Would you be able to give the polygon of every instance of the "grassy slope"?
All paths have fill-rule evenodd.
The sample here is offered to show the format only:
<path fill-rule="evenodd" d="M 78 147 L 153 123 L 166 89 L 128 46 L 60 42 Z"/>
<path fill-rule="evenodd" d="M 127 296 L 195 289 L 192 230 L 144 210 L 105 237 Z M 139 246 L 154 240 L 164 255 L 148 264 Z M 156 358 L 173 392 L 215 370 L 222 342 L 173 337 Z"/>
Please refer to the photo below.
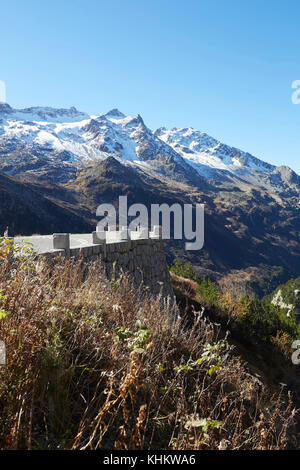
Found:
<path fill-rule="evenodd" d="M 107 280 L 96 263 L 84 270 L 80 264 L 58 258 L 53 266 L 40 259 L 38 264 L 30 257 L 12 258 L 10 248 L 5 244 L 0 247 L 0 306 L 1 312 L 0 337 L 7 345 L 7 365 L 0 370 L 0 448 L 53 449 L 59 448 L 88 449 L 104 448 L 109 449 L 275 449 L 294 448 L 299 446 L 293 402 L 285 391 L 274 391 L 255 376 L 229 343 L 218 326 L 196 313 L 194 321 L 186 316 L 178 317 L 175 309 L 162 305 L 160 300 L 133 291 L 128 280 Z"/>
<path fill-rule="evenodd" d="M 285 383 L 288 388 L 293 389 L 300 406 L 300 397 L 297 392 L 299 391 L 300 379 L 298 367 L 292 364 L 291 359 L 292 352 L 290 345 L 297 335 L 293 338 L 286 333 L 287 342 L 282 342 L 273 341 L 276 337 L 276 325 L 273 333 L 266 334 L 264 338 L 255 333 L 258 331 L 252 331 L 251 317 L 247 317 L 247 311 L 248 307 L 238 303 L 234 298 L 231 293 L 224 291 L 220 293 L 220 301 L 216 306 L 215 302 L 205 300 L 202 296 L 197 282 L 180 277 L 171 272 L 172 285 L 176 294 L 178 304 L 187 317 L 193 319 L 193 311 L 203 311 L 203 316 L 212 322 L 218 323 L 221 329 L 220 333 L 222 337 L 227 337 L 230 344 L 234 346 L 236 354 L 247 362 L 250 372 L 257 376 L 273 390 L 278 390 L 279 383 Z M 239 314 L 243 318 L 240 322 Z"/>

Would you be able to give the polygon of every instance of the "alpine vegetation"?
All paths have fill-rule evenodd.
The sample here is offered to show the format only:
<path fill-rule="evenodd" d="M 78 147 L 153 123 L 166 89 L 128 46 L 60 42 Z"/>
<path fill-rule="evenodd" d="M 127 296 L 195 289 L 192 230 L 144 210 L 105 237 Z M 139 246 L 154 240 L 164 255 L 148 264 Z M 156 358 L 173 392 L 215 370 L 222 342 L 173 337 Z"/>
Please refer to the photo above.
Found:
<path fill-rule="evenodd" d="M 0 300 L 1 304 L 0 337 L 7 347 L 7 362 L 0 369 L 0 445 L 2 449 L 192 449 L 281 449 L 297 447 L 296 414 L 292 398 L 284 389 L 274 392 L 258 380 L 235 353 L 226 336 L 222 336 L 219 326 L 210 322 L 199 312 L 194 312 L 196 320 L 191 323 L 185 315 L 179 316 L 156 297 L 141 295 L 126 278 L 111 280 L 105 277 L 98 263 L 84 264 L 79 260 L 58 257 L 55 262 L 27 253 L 18 252 L 10 240 L 3 240 L 0 247 Z"/>

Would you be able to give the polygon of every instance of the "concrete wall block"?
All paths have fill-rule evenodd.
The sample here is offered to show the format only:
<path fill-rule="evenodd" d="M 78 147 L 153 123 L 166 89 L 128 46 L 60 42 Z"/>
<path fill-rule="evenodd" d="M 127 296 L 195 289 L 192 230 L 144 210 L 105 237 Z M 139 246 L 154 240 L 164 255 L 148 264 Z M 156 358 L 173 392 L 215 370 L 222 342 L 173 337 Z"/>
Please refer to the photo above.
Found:
<path fill-rule="evenodd" d="M 92 238 L 93 244 L 105 244 L 106 242 L 106 232 L 104 231 L 94 231 L 96 232 L 92 232 Z"/>
<path fill-rule="evenodd" d="M 106 242 L 108 243 L 112 243 L 119 242 L 122 240 L 128 240 L 128 230 L 126 229 L 127 230 L 111 231 L 106 232 Z"/>
<path fill-rule="evenodd" d="M 162 226 L 158 225 L 157 226 L 153 226 L 152 229 L 152 230 L 151 234 L 153 238 L 160 237 L 162 236 Z"/>
<path fill-rule="evenodd" d="M 131 240 L 148 239 L 149 233 L 147 228 L 141 228 L 141 229 L 137 231 L 133 231 L 129 232 Z"/>
<path fill-rule="evenodd" d="M 54 233 L 53 236 L 53 249 L 62 249 L 69 250 L 70 248 L 70 234 L 68 233 Z"/>

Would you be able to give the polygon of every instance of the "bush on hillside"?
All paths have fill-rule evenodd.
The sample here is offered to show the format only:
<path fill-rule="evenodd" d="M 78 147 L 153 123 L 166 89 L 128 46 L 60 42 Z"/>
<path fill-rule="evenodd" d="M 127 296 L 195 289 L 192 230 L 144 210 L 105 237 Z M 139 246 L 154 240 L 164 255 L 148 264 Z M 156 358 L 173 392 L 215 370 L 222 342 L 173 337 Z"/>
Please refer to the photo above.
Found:
<path fill-rule="evenodd" d="M 231 320 L 231 326 L 241 338 L 255 345 L 262 344 L 267 344 L 271 347 L 278 348 L 286 357 L 290 357 L 292 352 L 291 346 L 294 340 L 300 339 L 300 324 L 296 319 L 294 315 L 287 316 L 285 311 L 270 303 L 271 297 L 266 297 L 260 301 L 256 295 L 243 294 L 233 288 L 229 290 L 220 287 L 219 285 L 208 278 L 204 278 L 197 282 L 196 292 L 207 306 L 214 309 L 216 314 L 226 321 Z M 292 296 L 296 288 L 299 287 L 299 279 L 289 281 L 286 285 L 281 286 L 284 294 Z M 184 273 L 184 266 L 177 260 L 176 267 L 176 272 L 170 271 L 181 277 L 187 278 L 189 277 L 178 273 Z M 282 337 L 282 341 L 278 340 Z"/>
<path fill-rule="evenodd" d="M 216 283 L 215 283 L 208 278 L 208 279 L 205 278 L 198 282 L 197 290 L 205 302 L 209 302 L 208 303 L 217 307 L 219 306 L 220 299 L 221 293 Z"/>
<path fill-rule="evenodd" d="M 180 263 L 179 259 L 175 258 L 171 267 L 169 268 L 171 272 L 175 274 L 184 278 L 196 281 L 196 273 L 192 266 L 193 265 L 189 262 L 188 262 L 184 264 Z"/>

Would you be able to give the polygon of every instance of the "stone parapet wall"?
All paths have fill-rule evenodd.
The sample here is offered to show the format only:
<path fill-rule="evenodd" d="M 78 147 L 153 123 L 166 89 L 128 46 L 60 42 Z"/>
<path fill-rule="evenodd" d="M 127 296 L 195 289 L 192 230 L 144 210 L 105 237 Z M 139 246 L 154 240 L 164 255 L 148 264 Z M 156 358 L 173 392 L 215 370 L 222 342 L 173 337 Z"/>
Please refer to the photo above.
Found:
<path fill-rule="evenodd" d="M 161 293 L 164 298 L 174 296 L 173 290 L 171 286 L 169 271 L 167 266 L 163 240 L 159 238 L 146 238 L 144 239 L 130 239 L 118 242 L 93 244 L 88 246 L 68 247 L 65 249 L 54 249 L 42 254 L 44 256 L 51 257 L 61 255 L 76 258 L 82 258 L 88 262 L 93 261 L 98 261 L 105 269 L 107 276 L 111 279 L 116 279 L 125 274 L 133 281 L 136 287 L 142 286 L 149 290 L 151 294 L 158 295 Z"/>

